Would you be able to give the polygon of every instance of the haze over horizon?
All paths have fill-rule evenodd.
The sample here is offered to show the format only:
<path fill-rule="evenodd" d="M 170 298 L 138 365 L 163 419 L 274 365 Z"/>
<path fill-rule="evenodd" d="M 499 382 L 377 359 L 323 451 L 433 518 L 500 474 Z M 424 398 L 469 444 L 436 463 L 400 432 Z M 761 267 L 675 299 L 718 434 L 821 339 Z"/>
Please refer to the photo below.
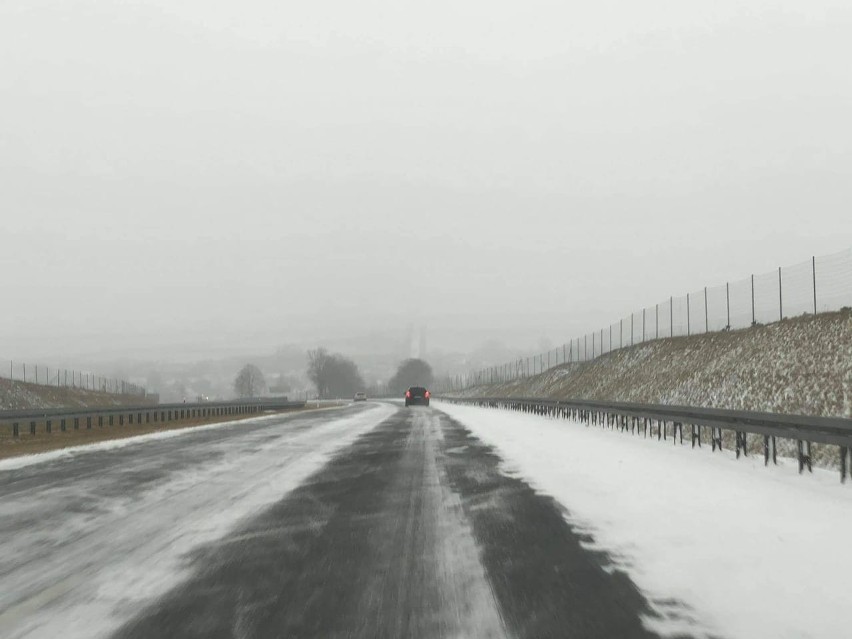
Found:
<path fill-rule="evenodd" d="M 588 6 L 553 1 L 438 3 L 320 1 L 303 6 L 257 0 L 242 3 L 152 0 L 105 5 L 96 1 L 13 0 L 0 5 L 0 200 L 2 215 L 0 356 L 19 359 L 271 351 L 282 344 L 343 343 L 385 334 L 399 342 L 410 326 L 425 326 L 434 350 L 472 350 L 491 339 L 518 349 L 567 340 L 662 299 L 852 247 L 852 90 L 848 67 L 852 7 L 845 1 L 684 2 L 611 0 Z"/>

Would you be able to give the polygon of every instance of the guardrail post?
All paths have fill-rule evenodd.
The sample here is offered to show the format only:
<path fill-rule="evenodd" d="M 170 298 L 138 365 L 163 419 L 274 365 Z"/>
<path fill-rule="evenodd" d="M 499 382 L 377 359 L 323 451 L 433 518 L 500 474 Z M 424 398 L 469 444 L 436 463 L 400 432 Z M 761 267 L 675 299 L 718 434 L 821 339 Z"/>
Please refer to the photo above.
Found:
<path fill-rule="evenodd" d="M 53 433 L 52 432 L 52 420 L 47 419 L 45 423 L 45 430 L 47 434 Z"/>
<path fill-rule="evenodd" d="M 721 451 L 723 447 L 722 446 L 722 428 L 711 428 L 712 449 L 714 453 L 717 448 Z"/>
<path fill-rule="evenodd" d="M 841 446 L 840 449 L 840 459 L 841 481 L 843 483 L 845 483 L 849 472 L 849 468 L 847 458 L 851 456 L 849 447 Z"/>
<path fill-rule="evenodd" d="M 15 437 L 19 437 L 20 435 L 19 422 L 13 422 L 12 427 L 12 436 Z"/>
<path fill-rule="evenodd" d="M 799 473 L 802 473 L 805 465 L 807 465 L 808 471 L 812 473 L 811 445 L 809 441 L 798 440 L 797 445 Z"/>
<path fill-rule="evenodd" d="M 764 436 L 764 446 L 765 466 L 768 465 L 770 457 L 770 452 L 772 458 L 773 464 L 777 464 L 777 455 L 774 436 Z"/>
<path fill-rule="evenodd" d="M 30 434 L 34 436 L 36 433 L 36 422 L 34 421 L 30 421 Z"/>
<path fill-rule="evenodd" d="M 739 458 L 741 451 L 744 456 L 747 456 L 747 432 L 736 431 L 736 457 Z"/>
<path fill-rule="evenodd" d="M 692 448 L 695 448 L 697 442 L 699 449 L 701 446 L 701 434 L 700 427 L 694 424 L 691 425 L 692 437 Z"/>

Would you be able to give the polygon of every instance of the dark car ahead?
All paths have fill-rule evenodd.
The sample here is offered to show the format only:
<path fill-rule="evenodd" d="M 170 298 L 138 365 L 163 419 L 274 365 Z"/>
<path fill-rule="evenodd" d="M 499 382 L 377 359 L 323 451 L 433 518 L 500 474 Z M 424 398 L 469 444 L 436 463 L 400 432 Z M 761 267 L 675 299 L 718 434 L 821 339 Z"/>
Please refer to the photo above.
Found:
<path fill-rule="evenodd" d="M 405 406 L 407 407 L 413 405 L 420 405 L 429 406 L 430 393 L 426 388 L 422 387 L 412 386 L 405 392 Z"/>

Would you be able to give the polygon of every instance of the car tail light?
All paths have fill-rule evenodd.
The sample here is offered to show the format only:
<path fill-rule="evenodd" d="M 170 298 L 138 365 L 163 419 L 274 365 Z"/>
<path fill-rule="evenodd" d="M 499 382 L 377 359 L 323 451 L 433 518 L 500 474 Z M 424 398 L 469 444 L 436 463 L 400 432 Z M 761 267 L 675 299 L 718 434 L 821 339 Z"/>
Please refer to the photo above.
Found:
<path fill-rule="evenodd" d="M 427 390 L 425 393 L 425 398 L 430 398 L 430 392 Z"/>
<path fill-rule="evenodd" d="M 405 394 L 406 399 L 411 397 L 411 393 L 408 389 Z"/>

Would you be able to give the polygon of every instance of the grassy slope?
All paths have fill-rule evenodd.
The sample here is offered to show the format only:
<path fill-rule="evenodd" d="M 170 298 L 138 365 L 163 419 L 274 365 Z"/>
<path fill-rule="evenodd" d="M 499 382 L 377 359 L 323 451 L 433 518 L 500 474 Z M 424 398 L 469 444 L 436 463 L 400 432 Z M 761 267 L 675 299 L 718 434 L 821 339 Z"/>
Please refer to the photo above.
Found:
<path fill-rule="evenodd" d="M 657 340 L 611 353 L 589 363 L 560 366 L 535 377 L 510 383 L 469 389 L 464 396 L 519 396 L 588 399 L 688 405 L 818 415 L 852 417 L 852 313 L 844 312 L 796 318 L 745 330 Z"/>
<path fill-rule="evenodd" d="M 143 405 L 151 402 L 137 395 L 118 395 L 76 388 L 57 387 L 40 385 L 9 380 L 2 378 L 0 382 L 0 410 L 20 410 L 44 408 L 97 407 L 105 407 L 121 405 Z"/>

